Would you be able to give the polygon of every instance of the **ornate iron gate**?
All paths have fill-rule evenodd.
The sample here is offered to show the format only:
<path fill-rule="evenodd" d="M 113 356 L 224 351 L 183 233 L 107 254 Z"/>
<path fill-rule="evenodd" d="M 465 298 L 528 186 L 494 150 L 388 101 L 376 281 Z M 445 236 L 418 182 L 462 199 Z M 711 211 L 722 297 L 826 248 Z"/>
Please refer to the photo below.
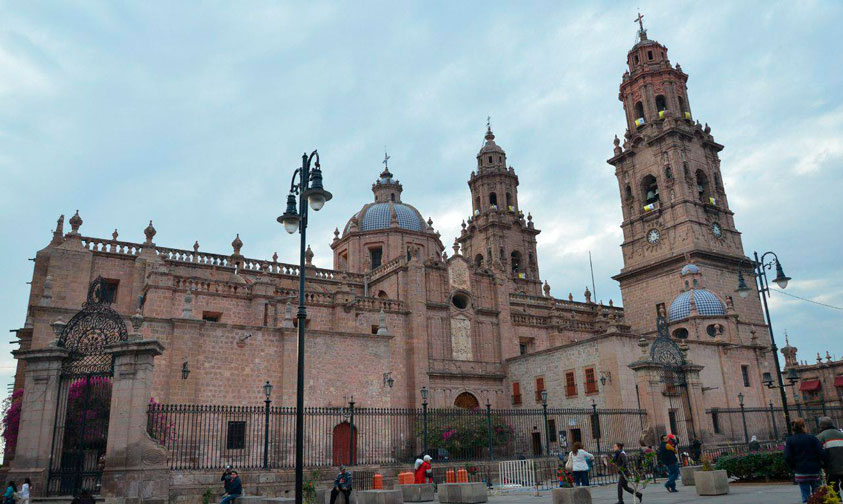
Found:
<path fill-rule="evenodd" d="M 104 351 L 106 345 L 128 340 L 127 327 L 121 316 L 110 306 L 111 300 L 104 290 L 105 282 L 99 276 L 89 287 L 87 299 L 82 308 L 63 329 L 58 338 L 58 346 L 67 349 L 69 353 L 62 366 L 60 377 L 56 419 L 54 427 L 47 495 L 76 495 L 82 490 L 99 493 L 107 440 L 113 369 L 112 356 Z"/>
<path fill-rule="evenodd" d="M 682 350 L 677 343 L 670 338 L 667 321 L 662 315 L 657 318 L 658 336 L 651 346 L 651 360 L 662 366 L 660 381 L 663 385 L 662 394 L 667 398 L 669 427 L 671 432 L 679 437 L 682 444 L 688 444 L 696 434 L 688 391 L 685 367 L 686 363 Z"/>

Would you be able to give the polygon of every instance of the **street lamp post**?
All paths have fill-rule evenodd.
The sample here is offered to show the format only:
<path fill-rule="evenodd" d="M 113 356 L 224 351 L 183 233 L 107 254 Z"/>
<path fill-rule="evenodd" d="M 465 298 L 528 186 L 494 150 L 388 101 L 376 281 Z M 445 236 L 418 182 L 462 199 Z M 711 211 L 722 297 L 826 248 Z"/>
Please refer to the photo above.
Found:
<path fill-rule="evenodd" d="M 545 389 L 541 391 L 541 396 L 543 412 L 545 432 L 545 446 L 546 450 L 545 455 L 548 456 L 550 455 L 550 448 L 549 433 L 550 435 L 549 427 L 547 410 L 548 402 L 547 404 L 548 395 L 548 391 Z"/>
<path fill-rule="evenodd" d="M 331 193 L 324 190 L 318 153 L 315 149 L 309 156 L 305 152 L 302 156 L 302 167 L 296 169 L 293 175 L 285 213 L 276 219 L 290 235 L 298 230 L 300 235 L 299 304 L 297 315 L 298 329 L 297 352 L 296 438 L 295 487 L 295 504 L 303 504 L 303 463 L 304 421 L 303 417 L 304 403 L 304 377 L 305 323 L 307 315 L 305 305 L 305 272 L 306 229 L 308 221 L 308 209 L 305 200 L 315 212 L 320 210 L 332 197 Z M 312 171 L 311 164 L 315 157 L 315 164 Z M 295 181 L 298 174 L 298 183 Z"/>
<path fill-rule="evenodd" d="M 265 422 L 264 445 L 264 458 L 263 465 L 264 469 L 268 469 L 269 431 L 269 421 L 272 386 L 268 380 L 263 387 L 263 389 L 265 396 Z"/>
<path fill-rule="evenodd" d="M 601 433 L 599 415 L 597 409 L 596 401 L 592 397 L 592 432 L 593 436 L 596 440 L 598 455 L 601 451 L 601 446 L 600 442 L 602 437 Z"/>
<path fill-rule="evenodd" d="M 423 386 L 421 390 L 421 394 L 423 401 L 422 405 L 423 407 L 423 452 L 426 456 L 428 449 L 428 435 L 427 414 L 428 402 L 427 404 L 428 390 Z"/>
<path fill-rule="evenodd" d="M 777 255 L 771 251 L 767 251 L 759 258 L 758 252 L 754 252 L 754 260 L 753 264 L 756 286 L 763 303 L 771 344 L 771 349 L 774 360 L 780 394 L 788 436 L 792 434 L 792 430 L 789 411 L 781 369 L 777 354 L 778 350 L 775 340 L 767 300 L 770 294 L 768 278 L 765 272 L 775 265 L 776 271 L 776 277 L 774 281 L 781 289 L 785 289 L 791 278 L 785 275 Z M 737 292 L 741 298 L 747 298 L 752 291 L 746 284 L 741 270 L 739 270 Z M 768 262 L 764 262 L 768 255 L 772 256 Z"/>
<path fill-rule="evenodd" d="M 492 423 L 491 418 L 491 405 L 490 400 L 487 396 L 486 408 L 487 424 L 488 438 L 489 456 L 489 460 L 492 461 L 494 460 L 493 447 Z"/>
<path fill-rule="evenodd" d="M 744 393 L 739 393 L 738 396 L 739 404 L 741 412 L 745 441 L 746 444 L 749 444 L 749 440 L 747 427 L 745 414 L 744 397 Z"/>

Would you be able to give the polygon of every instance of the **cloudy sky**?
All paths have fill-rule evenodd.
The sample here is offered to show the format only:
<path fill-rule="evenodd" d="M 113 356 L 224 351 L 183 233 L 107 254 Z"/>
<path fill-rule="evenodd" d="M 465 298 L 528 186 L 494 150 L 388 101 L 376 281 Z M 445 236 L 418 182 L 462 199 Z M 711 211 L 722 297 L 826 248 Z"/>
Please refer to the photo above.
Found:
<path fill-rule="evenodd" d="M 304 150 L 320 149 L 326 186 L 336 196 L 310 223 L 316 264 L 329 268 L 331 233 L 371 198 L 370 185 L 381 169 L 385 145 L 389 152 L 391 169 L 404 185 L 404 199 L 432 218 L 449 246 L 470 206 L 467 183 L 488 117 L 520 178 L 520 202 L 543 232 L 538 236 L 540 269 L 556 296 L 581 299 L 588 277 L 588 250 L 593 254 L 598 299 L 619 301 L 619 289 L 611 277 L 622 267 L 619 196 L 609 159 L 614 134 L 623 135 L 624 117 L 617 96 L 627 50 L 635 43 L 635 11 L 640 5 L 650 37 L 668 45 L 672 61 L 689 73 L 689 94 L 696 118 L 711 125 L 715 139 L 727 147 L 721 154 L 725 185 L 747 251 L 775 249 L 793 280 L 785 292 L 821 303 L 843 307 L 843 266 L 840 262 L 843 178 L 843 2 L 820 2 L 496 2 L 147 2 L 121 3 L 0 2 L 0 326 L 9 330 L 23 326 L 34 252 L 47 244 L 58 215 L 81 211 L 83 235 L 108 237 L 116 227 L 122 240 L 141 242 L 145 225 L 153 219 L 160 245 L 189 249 L 197 239 L 202 250 L 229 253 L 235 233 L 240 233 L 246 256 L 297 262 L 297 240 L 283 233 L 274 218 L 282 212 L 290 175 Z M 843 357 L 839 341 L 843 312 L 773 293 L 771 310 L 778 335 L 788 331 L 803 360 L 828 349 Z M 13 369 L 11 334 L 0 345 L 0 383 L 9 382 Z"/>

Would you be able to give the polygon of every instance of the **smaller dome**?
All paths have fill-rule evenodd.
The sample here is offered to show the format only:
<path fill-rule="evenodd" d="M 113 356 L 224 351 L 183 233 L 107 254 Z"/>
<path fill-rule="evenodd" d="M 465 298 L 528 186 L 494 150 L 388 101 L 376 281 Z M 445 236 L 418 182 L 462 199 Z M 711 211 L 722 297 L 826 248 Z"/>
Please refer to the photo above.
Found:
<path fill-rule="evenodd" d="M 362 218 L 360 218 L 360 231 L 367 231 L 383 229 L 389 229 L 391 220 L 391 207 L 394 208 L 399 227 L 403 229 L 414 231 L 424 231 L 426 227 L 417 211 L 405 204 L 391 203 L 376 203 L 369 206 L 363 210 Z"/>
<path fill-rule="evenodd" d="M 674 299 L 669 308 L 669 322 L 681 320 L 690 316 L 691 307 L 690 296 L 694 295 L 694 303 L 697 311 L 700 315 L 707 316 L 725 316 L 725 309 L 721 301 L 712 293 L 705 289 L 692 289 L 681 293 Z"/>
<path fill-rule="evenodd" d="M 700 268 L 694 264 L 693 263 L 689 263 L 684 266 L 681 271 L 681 275 L 683 276 L 689 274 L 696 274 L 700 273 Z"/>
<path fill-rule="evenodd" d="M 478 154 L 478 156 L 489 153 L 505 154 L 504 150 L 500 146 L 496 144 L 494 140 L 495 136 L 488 126 L 487 131 L 485 137 L 485 141 L 483 146 Z"/>

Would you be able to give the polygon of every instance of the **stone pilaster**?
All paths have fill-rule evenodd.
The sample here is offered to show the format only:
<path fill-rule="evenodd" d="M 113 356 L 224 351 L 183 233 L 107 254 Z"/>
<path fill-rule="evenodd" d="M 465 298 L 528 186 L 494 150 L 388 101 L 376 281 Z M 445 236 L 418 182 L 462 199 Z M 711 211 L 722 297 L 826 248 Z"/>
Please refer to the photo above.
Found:
<path fill-rule="evenodd" d="M 150 399 L 155 356 L 161 355 L 164 348 L 157 340 L 139 340 L 108 345 L 105 350 L 113 355 L 114 371 L 109 426 L 101 493 L 108 503 L 167 503 L 169 490 L 169 474 L 166 450 L 147 434 L 147 412 Z"/>
<path fill-rule="evenodd" d="M 26 362 L 19 433 L 15 456 L 8 474 L 8 479 L 20 481 L 29 476 L 33 483 L 33 496 L 43 496 L 47 487 L 53 434 L 56 419 L 61 368 L 62 363 L 68 354 L 67 350 L 53 346 L 49 346 L 41 349 L 12 352 L 16 359 Z"/>

